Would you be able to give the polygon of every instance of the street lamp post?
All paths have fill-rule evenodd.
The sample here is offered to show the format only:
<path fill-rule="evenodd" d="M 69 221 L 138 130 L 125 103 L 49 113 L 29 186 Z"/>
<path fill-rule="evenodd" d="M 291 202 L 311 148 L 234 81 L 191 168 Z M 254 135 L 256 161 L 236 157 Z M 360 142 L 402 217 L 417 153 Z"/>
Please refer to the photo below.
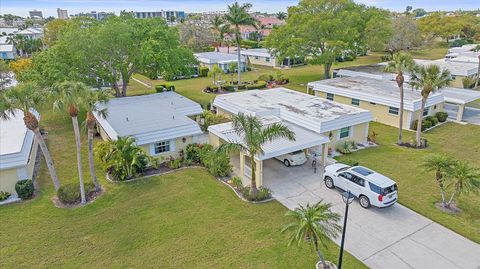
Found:
<path fill-rule="evenodd" d="M 339 258 L 338 263 L 338 269 L 342 269 L 342 264 L 344 245 L 346 229 L 348 214 L 349 204 L 353 203 L 354 195 L 349 191 L 347 191 L 342 193 L 342 198 L 344 202 L 346 205 L 345 211 L 343 228 L 341 242 Z"/>

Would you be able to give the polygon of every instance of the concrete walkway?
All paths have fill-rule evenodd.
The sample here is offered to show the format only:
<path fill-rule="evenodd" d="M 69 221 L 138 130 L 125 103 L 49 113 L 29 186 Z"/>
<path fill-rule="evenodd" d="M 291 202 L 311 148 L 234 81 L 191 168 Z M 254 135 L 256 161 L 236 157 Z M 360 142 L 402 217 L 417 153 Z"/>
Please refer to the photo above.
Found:
<path fill-rule="evenodd" d="M 467 269 L 480 269 L 480 245 L 469 240 L 399 204 L 383 209 L 372 208 L 367 210 L 360 207 L 356 199 L 350 207 L 347 228 L 347 234 L 345 246 L 346 250 L 371 268 L 393 268 L 397 269 L 410 268 L 427 269 L 425 268 L 446 269 L 460 268 Z M 315 203 L 321 199 L 332 204 L 332 209 L 343 216 L 345 207 L 339 191 L 327 189 L 323 183 L 321 171 L 314 175 L 309 163 L 299 167 L 285 167 L 279 162 L 275 160 L 266 160 L 264 167 L 264 184 L 271 189 L 275 198 L 288 208 L 292 210 L 300 204 Z M 341 237 L 334 239 L 338 245 Z M 399 195 L 402 195 L 401 189 Z"/>

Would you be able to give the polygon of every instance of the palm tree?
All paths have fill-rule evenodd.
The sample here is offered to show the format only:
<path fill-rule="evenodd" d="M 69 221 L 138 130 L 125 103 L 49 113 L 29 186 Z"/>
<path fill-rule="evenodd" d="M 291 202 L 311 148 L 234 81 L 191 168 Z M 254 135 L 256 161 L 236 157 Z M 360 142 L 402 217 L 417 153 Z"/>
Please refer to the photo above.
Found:
<path fill-rule="evenodd" d="M 336 223 L 340 220 L 340 215 L 331 211 L 331 204 L 323 202 L 321 199 L 319 202 L 313 205 L 307 204 L 306 207 L 302 206 L 286 213 L 286 216 L 295 218 L 293 222 L 287 225 L 282 229 L 282 233 L 291 230 L 292 232 L 289 239 L 288 246 L 290 246 L 295 243 L 299 246 L 304 242 L 307 241 L 313 245 L 317 253 L 324 268 L 329 268 L 325 260 L 324 256 L 319 247 L 319 241 L 325 248 L 329 238 L 333 238 L 337 237 L 341 230 L 341 226 Z"/>
<path fill-rule="evenodd" d="M 108 113 L 107 109 L 104 105 L 108 102 L 109 98 L 107 92 L 99 90 L 95 91 L 91 90 L 93 91 L 88 91 L 83 100 L 83 105 L 86 110 L 86 117 L 87 137 L 89 164 L 91 177 L 97 191 L 101 190 L 101 186 L 97 179 L 95 171 L 94 161 L 93 154 L 93 142 L 94 128 L 96 123 L 96 119 L 93 113 L 95 113 L 101 117 L 106 118 Z"/>
<path fill-rule="evenodd" d="M 275 123 L 264 126 L 259 118 L 250 115 L 238 114 L 233 117 L 232 122 L 233 129 L 242 141 L 229 141 L 219 147 L 219 151 L 232 152 L 239 150 L 248 153 L 251 164 L 251 192 L 253 197 L 256 197 L 257 192 L 256 177 L 256 164 L 255 159 L 259 154 L 263 154 L 263 146 L 268 142 L 270 142 L 278 138 L 285 138 L 289 140 L 295 140 L 295 133 L 291 131 L 288 127 L 280 123 Z"/>
<path fill-rule="evenodd" d="M 6 91 L 2 91 L 0 94 L 0 118 L 7 120 L 21 111 L 24 115 L 23 119 L 26 127 L 34 133 L 35 137 L 39 144 L 43 154 L 56 191 L 60 188 L 60 184 L 56 172 L 53 161 L 39 128 L 39 123 L 37 118 L 32 112 L 45 102 L 45 95 L 36 84 L 30 83 L 20 83 L 15 87 Z"/>
<path fill-rule="evenodd" d="M 478 191 L 480 188 L 480 174 L 479 170 L 474 168 L 470 166 L 467 162 L 460 161 L 455 164 L 453 168 L 448 175 L 453 181 L 451 184 L 454 188 L 450 198 L 446 206 L 448 208 L 450 207 L 456 197 L 462 194 L 465 194 L 472 191 Z"/>
<path fill-rule="evenodd" d="M 477 87 L 479 83 L 480 77 L 480 53 L 478 56 L 479 63 L 478 64 L 477 73 L 477 77 L 475 83 L 474 88 L 478 88 Z M 480 50 L 480 45 L 477 45 L 476 47 L 472 49 L 472 51 L 477 52 L 479 52 Z"/>
<path fill-rule="evenodd" d="M 416 89 L 421 91 L 422 98 L 421 109 L 419 113 L 418 118 L 416 136 L 416 143 L 417 147 L 421 147 L 421 136 L 423 115 L 425 108 L 426 103 L 430 94 L 431 93 L 436 91 L 441 88 L 448 86 L 450 82 L 451 78 L 450 72 L 447 70 L 441 70 L 439 66 L 435 65 L 428 65 L 430 66 L 422 67 L 418 66 L 414 71 L 410 82 L 411 86 Z"/>
<path fill-rule="evenodd" d="M 412 71 L 415 65 L 415 63 L 411 55 L 407 53 L 400 52 L 393 55 L 392 61 L 389 62 L 386 68 L 386 72 L 393 72 L 397 73 L 396 80 L 398 86 L 400 91 L 400 98 L 399 121 L 399 131 L 397 144 L 402 145 L 403 118 L 404 112 L 404 88 L 403 86 L 404 82 L 404 78 L 403 73 Z"/>
<path fill-rule="evenodd" d="M 451 172 L 456 162 L 453 158 L 447 155 L 432 154 L 426 157 L 422 165 L 422 166 L 426 171 L 435 172 L 435 178 L 438 185 L 440 189 L 442 201 L 442 206 L 447 208 L 446 195 L 446 191 L 444 182 L 446 178 Z"/>
<path fill-rule="evenodd" d="M 252 5 L 249 3 L 245 3 L 241 5 L 236 2 L 233 4 L 228 6 L 228 13 L 224 17 L 227 22 L 233 27 L 232 31 L 235 35 L 235 40 L 237 47 L 237 56 L 238 66 L 237 70 L 238 74 L 238 84 L 242 83 L 241 82 L 241 50 L 241 39 L 242 39 L 240 31 L 240 26 L 250 26 L 257 27 L 257 20 L 251 16 L 248 12 Z"/>
<path fill-rule="evenodd" d="M 287 17 L 287 13 L 285 12 L 277 12 L 279 13 L 275 13 L 277 14 L 275 15 L 277 19 L 281 20 L 285 20 Z"/>
<path fill-rule="evenodd" d="M 215 64 L 208 73 L 208 76 L 213 78 L 213 84 L 218 86 L 218 80 L 216 79 L 221 79 L 222 74 L 224 74 L 224 71 L 220 68 L 218 64 Z"/>
<path fill-rule="evenodd" d="M 219 46 L 221 46 L 221 42 L 223 41 L 222 34 L 222 30 L 224 23 L 223 17 L 219 16 L 215 16 L 211 21 L 211 30 L 215 33 L 217 41 L 215 45 L 217 53 L 218 51 L 219 53 Z"/>
<path fill-rule="evenodd" d="M 80 107 L 83 103 L 83 99 L 90 90 L 86 85 L 80 82 L 74 82 L 66 81 L 55 86 L 52 90 L 53 97 L 56 100 L 52 103 L 55 110 L 67 111 L 72 121 L 76 145 L 77 161 L 77 166 L 79 178 L 80 185 L 81 201 L 82 205 L 86 203 L 86 198 L 84 186 L 82 166 L 81 157 L 81 143 L 78 119 L 77 117 L 79 112 Z"/>

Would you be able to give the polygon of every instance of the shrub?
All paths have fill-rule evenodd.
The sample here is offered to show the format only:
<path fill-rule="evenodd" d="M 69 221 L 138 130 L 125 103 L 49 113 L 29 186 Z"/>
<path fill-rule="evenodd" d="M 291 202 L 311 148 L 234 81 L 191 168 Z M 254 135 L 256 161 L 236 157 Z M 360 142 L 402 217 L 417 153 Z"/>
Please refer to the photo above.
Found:
<path fill-rule="evenodd" d="M 343 154 L 350 154 L 352 151 L 352 146 L 350 142 L 351 141 L 345 141 L 345 142 L 341 144 L 341 145 L 337 147 L 337 151 Z"/>
<path fill-rule="evenodd" d="M 255 196 L 252 195 L 250 186 L 246 186 L 239 189 L 242 194 L 243 197 L 249 201 L 261 201 L 267 199 L 271 197 L 271 191 L 267 188 L 262 186 L 258 188 L 258 190 Z"/>
<path fill-rule="evenodd" d="M 202 115 L 203 122 L 201 123 L 201 127 L 202 131 L 206 132 L 207 131 L 209 126 L 217 124 L 224 123 L 229 121 L 229 119 L 224 116 L 220 115 L 218 115 L 210 111 L 204 111 Z"/>
<path fill-rule="evenodd" d="M 198 76 L 201 77 L 206 77 L 208 76 L 209 68 L 207 67 L 201 66 L 199 67 Z"/>
<path fill-rule="evenodd" d="M 254 48 L 259 48 L 259 43 L 257 41 L 247 40 L 243 40 L 242 39 L 241 44 L 243 47 Z"/>
<path fill-rule="evenodd" d="M 185 158 L 187 162 L 196 163 L 200 163 L 200 155 L 201 147 L 202 145 L 195 143 L 187 145 L 185 154 Z"/>
<path fill-rule="evenodd" d="M 421 130 L 424 131 L 427 129 L 431 128 L 432 126 L 432 122 L 425 119 L 422 122 L 422 126 Z M 412 125 L 412 129 L 415 130 L 417 129 L 418 124 L 418 120 L 415 120 Z"/>
<path fill-rule="evenodd" d="M 62 185 L 59 189 L 57 193 L 57 195 L 59 199 L 62 203 L 69 204 L 80 202 L 81 198 L 80 190 L 80 186 L 79 183 L 67 183 L 69 184 Z M 89 182 L 84 184 L 85 189 L 85 193 L 87 196 L 94 191 L 95 187 L 93 183 Z"/>
<path fill-rule="evenodd" d="M 155 89 L 157 93 L 158 93 L 166 91 L 175 91 L 175 86 L 171 84 L 157 84 L 159 85 L 155 85 Z"/>
<path fill-rule="evenodd" d="M 351 166 L 355 166 L 359 165 L 359 162 L 353 159 L 347 158 L 344 159 L 343 160 L 342 158 L 341 163 Z"/>
<path fill-rule="evenodd" d="M 261 89 L 266 88 L 267 84 L 267 82 L 265 81 L 258 81 L 258 82 L 254 84 L 246 85 L 246 89 L 248 90 L 255 89 Z"/>
<path fill-rule="evenodd" d="M 274 80 L 273 76 L 269 74 L 267 75 L 268 74 L 263 74 L 259 76 L 258 79 L 260 81 L 262 81 L 269 82 Z"/>
<path fill-rule="evenodd" d="M 374 131 L 373 131 L 368 135 L 367 140 L 373 143 L 377 143 L 377 139 L 378 133 L 377 133 Z"/>
<path fill-rule="evenodd" d="M 176 158 L 178 159 L 174 159 L 170 160 L 169 165 L 170 168 L 172 169 L 176 169 L 180 168 L 182 164 L 182 159 L 180 158 Z"/>
<path fill-rule="evenodd" d="M 392 59 L 392 55 L 388 54 L 386 55 L 381 56 L 381 61 L 384 62 L 391 61 Z"/>
<path fill-rule="evenodd" d="M 240 177 L 236 176 L 234 176 L 233 178 L 232 176 L 231 183 L 234 187 L 238 189 L 243 188 L 243 183 Z"/>
<path fill-rule="evenodd" d="M 466 77 L 464 78 L 463 78 L 462 82 L 463 88 L 470 89 L 474 88 L 475 80 L 477 79 L 470 77 Z"/>
<path fill-rule="evenodd" d="M 436 126 L 438 123 L 439 122 L 437 118 L 433 116 L 429 116 L 425 118 L 426 121 L 430 121 L 431 122 L 431 126 Z"/>
<path fill-rule="evenodd" d="M 446 112 L 437 112 L 435 115 L 435 116 L 438 120 L 440 122 L 444 122 L 446 121 L 448 117 L 448 113 Z"/>
<path fill-rule="evenodd" d="M 460 47 L 464 45 L 473 43 L 473 40 L 469 39 L 457 39 L 455 40 L 451 42 L 450 42 L 449 46 L 452 47 Z"/>
<path fill-rule="evenodd" d="M 199 154 L 200 158 L 200 163 L 206 167 L 209 172 L 213 175 L 222 177 L 227 176 L 231 173 L 232 169 L 230 162 L 230 158 L 228 154 L 224 152 L 219 152 L 213 148 L 214 147 L 208 144 L 202 146 Z"/>
<path fill-rule="evenodd" d="M 9 192 L 1 191 L 0 192 L 0 201 L 3 201 L 9 198 L 11 195 Z"/>
<path fill-rule="evenodd" d="M 29 199 L 33 196 L 34 192 L 34 188 L 33 181 L 29 179 L 24 179 L 26 180 L 21 180 L 16 183 L 15 185 L 15 189 L 19 197 L 23 200 Z"/>

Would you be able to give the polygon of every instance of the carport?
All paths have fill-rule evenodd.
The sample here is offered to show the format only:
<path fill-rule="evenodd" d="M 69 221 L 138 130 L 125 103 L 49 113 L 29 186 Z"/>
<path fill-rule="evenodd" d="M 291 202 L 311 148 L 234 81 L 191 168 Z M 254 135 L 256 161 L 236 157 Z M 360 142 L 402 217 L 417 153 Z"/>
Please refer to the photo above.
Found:
<path fill-rule="evenodd" d="M 456 88 L 446 88 L 441 91 L 444 96 L 445 102 L 445 110 L 449 115 L 449 117 L 457 120 L 458 121 L 462 121 L 464 118 L 465 106 L 469 103 L 474 101 L 480 99 L 480 91 L 476 91 L 472 90 Z"/>
<path fill-rule="evenodd" d="M 296 140 L 292 141 L 282 138 L 267 142 L 263 147 L 263 154 L 254 157 L 256 181 L 258 186 L 263 186 L 263 181 L 264 165 L 265 161 L 281 155 L 300 150 L 308 151 L 317 153 L 320 157 L 319 162 L 323 166 L 326 162 L 326 157 L 328 153 L 328 149 L 327 145 L 330 140 L 326 137 L 312 131 L 303 128 L 296 125 L 282 120 L 275 116 L 266 116 L 261 118 L 263 126 L 275 123 L 282 123 L 295 133 Z M 218 145 L 225 142 L 232 142 L 244 144 L 244 138 L 238 135 L 233 128 L 231 122 L 210 126 L 209 128 L 211 144 Z M 241 176 L 244 183 L 249 182 L 251 177 L 251 162 L 247 152 L 239 151 L 238 156 L 232 156 L 232 159 L 236 161 L 239 169 L 238 174 Z"/>

